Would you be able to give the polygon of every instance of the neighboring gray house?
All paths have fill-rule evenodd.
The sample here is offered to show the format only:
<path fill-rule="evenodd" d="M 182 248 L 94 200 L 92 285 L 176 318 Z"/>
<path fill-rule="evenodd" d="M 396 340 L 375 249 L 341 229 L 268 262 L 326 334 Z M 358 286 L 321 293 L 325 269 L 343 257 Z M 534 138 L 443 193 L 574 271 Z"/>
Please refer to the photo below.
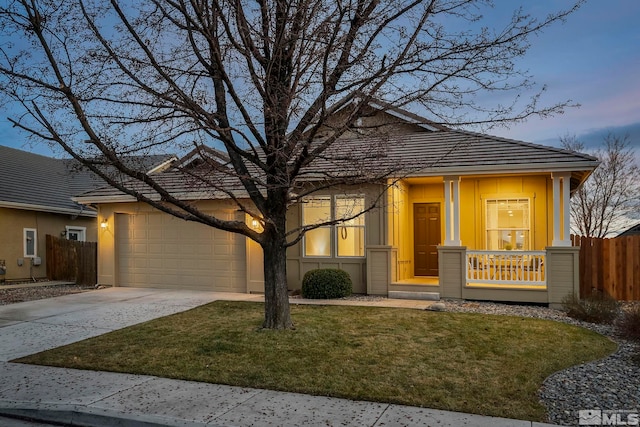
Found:
<path fill-rule="evenodd" d="M 630 236 L 635 235 L 640 235 L 640 223 L 637 224 L 622 232 L 617 236 L 616 237 Z"/>
<path fill-rule="evenodd" d="M 0 239 L 0 265 L 4 265 L 1 272 L 0 279 L 9 280 L 46 277 L 45 235 L 49 234 L 73 240 L 88 241 L 97 241 L 97 214 L 93 208 L 73 202 L 70 197 L 88 190 L 104 186 L 104 182 L 92 173 L 81 167 L 78 162 L 70 159 L 57 159 L 35 154 L 5 146 L 0 146 L 0 228 L 2 235 Z M 146 170 L 168 163 L 176 157 L 163 155 L 137 159 Z"/>

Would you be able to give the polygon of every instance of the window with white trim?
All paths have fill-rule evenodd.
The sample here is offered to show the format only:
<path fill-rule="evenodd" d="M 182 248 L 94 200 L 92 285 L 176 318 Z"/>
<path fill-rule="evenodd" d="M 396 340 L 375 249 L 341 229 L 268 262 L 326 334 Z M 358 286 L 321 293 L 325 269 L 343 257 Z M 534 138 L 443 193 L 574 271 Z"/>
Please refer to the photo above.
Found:
<path fill-rule="evenodd" d="M 26 258 L 33 258 L 37 257 L 37 230 L 30 228 L 23 228 L 23 234 L 24 256 Z"/>
<path fill-rule="evenodd" d="M 488 250 L 530 250 L 530 204 L 529 199 L 523 198 L 521 199 L 490 199 L 486 200 L 486 245 Z"/>
<path fill-rule="evenodd" d="M 365 201 L 364 196 L 339 195 L 334 197 L 326 196 L 319 196 L 306 199 L 302 206 L 302 219 L 303 225 L 311 225 L 327 221 L 343 219 L 345 221 L 331 226 L 322 226 L 306 233 L 303 242 L 303 255 L 309 257 L 364 257 L 365 235 L 365 214 L 357 215 L 365 210 Z"/>
<path fill-rule="evenodd" d="M 65 234 L 67 239 L 70 240 L 80 241 L 82 242 L 86 241 L 86 227 L 65 226 L 65 230 L 66 232 Z"/>

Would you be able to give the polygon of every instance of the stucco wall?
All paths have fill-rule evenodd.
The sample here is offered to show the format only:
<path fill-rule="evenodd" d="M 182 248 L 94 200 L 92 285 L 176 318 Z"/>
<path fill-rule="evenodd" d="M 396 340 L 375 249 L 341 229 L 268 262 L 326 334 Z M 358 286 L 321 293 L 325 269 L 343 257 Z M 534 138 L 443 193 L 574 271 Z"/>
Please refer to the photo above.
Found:
<path fill-rule="evenodd" d="M 97 225 L 96 218 L 74 216 L 67 214 L 57 214 L 26 210 L 0 208 L 0 259 L 5 260 L 7 268 L 5 280 L 15 280 L 46 277 L 46 235 L 49 234 L 61 238 L 66 226 L 86 228 L 86 241 L 97 241 Z M 41 258 L 42 262 L 40 266 L 31 266 L 30 258 L 24 258 L 24 228 L 37 229 L 36 255 Z M 18 259 L 23 259 L 23 266 L 18 266 Z"/>

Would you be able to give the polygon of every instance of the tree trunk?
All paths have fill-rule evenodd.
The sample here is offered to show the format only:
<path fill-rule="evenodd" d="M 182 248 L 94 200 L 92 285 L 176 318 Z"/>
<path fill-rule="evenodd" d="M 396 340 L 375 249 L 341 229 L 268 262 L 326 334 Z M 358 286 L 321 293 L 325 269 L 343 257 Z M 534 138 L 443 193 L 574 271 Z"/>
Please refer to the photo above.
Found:
<path fill-rule="evenodd" d="M 265 295 L 265 319 L 263 324 L 263 328 L 268 329 L 289 329 L 293 328 L 293 323 L 291 319 L 290 312 L 286 273 L 286 253 L 285 240 L 277 236 L 273 236 L 267 239 L 263 246 L 264 261 Z"/>

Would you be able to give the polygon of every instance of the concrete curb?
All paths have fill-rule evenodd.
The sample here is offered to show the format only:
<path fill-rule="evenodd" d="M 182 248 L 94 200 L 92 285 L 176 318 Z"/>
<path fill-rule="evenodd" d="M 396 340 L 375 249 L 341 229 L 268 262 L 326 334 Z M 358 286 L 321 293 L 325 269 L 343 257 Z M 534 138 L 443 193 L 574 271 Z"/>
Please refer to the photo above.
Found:
<path fill-rule="evenodd" d="M 62 404 L 40 404 L 32 402 L 0 401 L 0 415 L 11 418 L 25 419 L 32 421 L 46 422 L 85 427 L 199 427 L 207 426 L 212 427 L 227 427 L 219 424 L 193 422 L 179 419 L 142 414 L 131 413 L 127 414 L 111 410 L 99 408 L 94 408 L 82 405 Z"/>

